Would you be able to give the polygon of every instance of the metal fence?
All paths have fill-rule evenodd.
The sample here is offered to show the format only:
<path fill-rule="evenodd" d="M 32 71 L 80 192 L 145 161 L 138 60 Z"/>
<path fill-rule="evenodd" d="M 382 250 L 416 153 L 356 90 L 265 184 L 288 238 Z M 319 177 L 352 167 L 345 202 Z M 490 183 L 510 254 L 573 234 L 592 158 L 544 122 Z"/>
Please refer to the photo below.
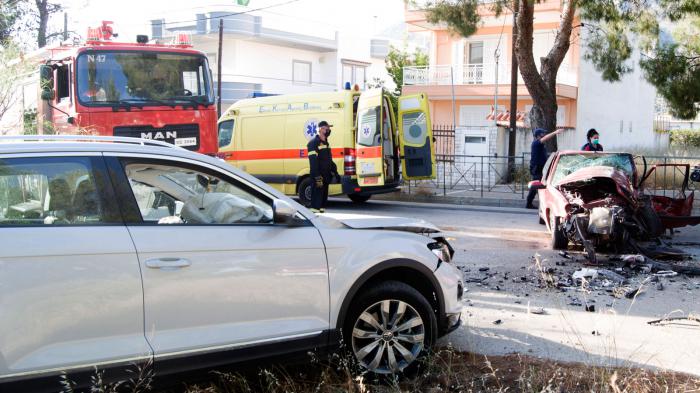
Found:
<path fill-rule="evenodd" d="M 651 173 L 644 183 L 645 192 L 649 194 L 674 198 L 683 197 L 682 192 L 684 191 L 691 192 L 700 189 L 700 184 L 689 180 L 687 184 L 684 184 L 688 175 L 692 173 L 695 165 L 700 165 L 700 157 L 649 156 L 637 157 L 635 161 L 638 176 L 643 176 L 643 172 L 651 170 L 653 165 L 659 166 Z M 673 164 L 688 164 L 690 167 L 682 166 L 673 166 Z"/>
<path fill-rule="evenodd" d="M 531 179 L 529 171 L 530 154 L 526 153 L 516 156 L 458 155 L 455 152 L 455 129 L 450 126 L 437 126 L 432 130 L 435 140 L 437 175 L 436 179 L 405 182 L 404 191 L 410 194 L 479 197 L 509 194 L 507 198 L 524 199 L 527 192 L 527 184 Z M 685 175 L 685 167 L 673 167 L 668 164 L 690 164 L 690 174 L 695 165 L 700 165 L 700 157 L 655 156 L 635 157 L 639 180 L 643 175 L 645 170 L 656 164 L 660 165 L 649 177 L 645 183 L 645 190 L 650 194 L 675 198 L 682 192 Z M 686 185 L 688 191 L 700 190 L 700 184 L 691 181 Z M 646 169 L 644 163 L 646 159 Z"/>
<path fill-rule="evenodd" d="M 529 158 L 524 155 L 517 156 L 488 156 L 466 155 L 453 155 L 437 161 L 437 179 L 413 181 L 407 182 L 406 191 L 410 194 L 439 195 L 446 196 L 467 193 L 476 193 L 480 198 L 489 193 L 500 193 L 519 194 L 519 198 L 524 198 L 528 183 L 530 179 L 529 168 Z"/>
<path fill-rule="evenodd" d="M 433 135 L 435 139 L 436 159 L 438 162 L 445 161 L 451 162 L 454 160 L 455 150 L 455 128 L 451 126 L 438 126 L 433 127 Z"/>

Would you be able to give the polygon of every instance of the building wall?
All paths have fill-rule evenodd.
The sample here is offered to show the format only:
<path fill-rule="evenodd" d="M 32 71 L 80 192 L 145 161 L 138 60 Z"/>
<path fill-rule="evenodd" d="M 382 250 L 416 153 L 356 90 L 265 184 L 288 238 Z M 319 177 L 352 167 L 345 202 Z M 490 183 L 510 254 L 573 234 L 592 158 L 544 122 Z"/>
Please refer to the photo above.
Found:
<path fill-rule="evenodd" d="M 384 81 L 384 86 L 390 90 L 394 90 L 396 86 L 386 70 L 385 59 L 371 56 L 371 41 L 372 37 L 365 35 L 361 32 L 344 33 L 340 32 L 338 36 L 337 64 L 336 83 L 337 88 L 342 89 L 347 80 L 343 80 L 342 65 L 342 60 L 366 64 L 366 83 L 373 83 L 375 78 Z M 396 46 L 398 44 L 392 43 Z"/>
<path fill-rule="evenodd" d="M 331 91 L 336 89 L 336 69 L 337 57 L 335 52 L 323 53 L 319 52 L 272 45 L 225 36 L 222 49 L 222 110 L 224 111 L 237 100 L 248 97 L 254 92 L 273 94 L 283 94 L 302 93 L 318 91 Z M 217 78 L 217 65 L 218 41 L 208 36 L 194 36 L 194 48 L 207 53 L 215 82 Z M 311 63 L 312 84 L 294 82 L 292 74 L 294 60 L 302 61 Z"/>
<path fill-rule="evenodd" d="M 638 64 L 639 54 L 635 53 L 629 63 L 635 68 L 633 72 L 624 76 L 620 82 L 612 83 L 603 81 L 600 75 L 594 68 L 592 64 L 584 59 L 580 59 L 580 81 L 578 94 L 577 139 L 577 144 L 561 146 L 565 148 L 578 148 L 586 142 L 585 135 L 588 129 L 594 128 L 601 133 L 601 144 L 608 150 L 622 150 L 634 147 L 654 147 L 657 139 L 653 130 L 655 90 L 644 78 Z"/>
<path fill-rule="evenodd" d="M 235 61 L 235 74 L 240 75 L 248 75 L 262 81 L 264 89 L 273 90 L 269 93 L 285 93 L 333 90 L 336 86 L 334 77 L 336 70 L 334 55 L 328 56 L 324 53 L 275 46 L 248 41 L 237 41 L 237 57 Z M 311 63 L 311 71 L 312 77 L 311 84 L 292 82 L 293 60 Z"/>
<path fill-rule="evenodd" d="M 366 64 L 366 82 L 372 82 L 375 77 L 385 81 L 385 86 L 389 89 L 394 89 L 395 85 L 387 72 L 383 58 L 371 57 L 370 37 L 356 37 L 338 34 L 338 52 L 321 52 L 274 45 L 231 37 L 224 37 L 222 63 L 222 79 L 227 88 L 222 93 L 226 105 L 250 94 L 250 86 L 259 86 L 259 92 L 273 94 L 289 94 L 319 91 L 334 91 L 342 88 L 344 84 L 342 72 L 342 60 L 348 60 Z M 194 36 L 194 47 L 206 53 L 210 60 L 210 66 L 216 80 L 217 66 L 218 40 L 208 36 Z M 294 82 L 292 73 L 294 60 L 311 63 L 312 84 Z"/>

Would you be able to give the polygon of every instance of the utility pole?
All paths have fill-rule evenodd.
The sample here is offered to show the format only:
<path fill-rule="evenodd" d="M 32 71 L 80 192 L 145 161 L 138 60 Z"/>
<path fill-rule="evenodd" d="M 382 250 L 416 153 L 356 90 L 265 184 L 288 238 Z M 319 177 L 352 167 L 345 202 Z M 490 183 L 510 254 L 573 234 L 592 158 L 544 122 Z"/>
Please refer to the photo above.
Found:
<path fill-rule="evenodd" d="M 516 120 L 517 116 L 517 96 L 518 66 L 516 52 L 517 22 L 517 16 L 519 9 L 519 0 L 513 0 L 513 22 L 511 42 L 511 75 L 510 98 L 510 129 L 508 141 L 508 169 L 509 167 L 508 175 L 510 181 L 514 175 L 515 159 L 515 154 L 517 130 Z"/>
<path fill-rule="evenodd" d="M 64 12 L 63 14 L 64 18 L 63 37 L 63 41 L 67 41 L 68 39 L 68 17 L 67 12 Z"/>
<path fill-rule="evenodd" d="M 219 18 L 219 36 L 217 60 L 217 117 L 221 117 L 221 109 L 222 77 L 222 55 L 223 33 L 223 18 Z"/>
<path fill-rule="evenodd" d="M 494 127 L 498 127 L 497 113 L 498 109 L 498 81 L 500 50 L 501 49 L 497 48 L 494 53 L 495 63 L 495 80 L 494 87 L 495 85 L 494 96 Z"/>

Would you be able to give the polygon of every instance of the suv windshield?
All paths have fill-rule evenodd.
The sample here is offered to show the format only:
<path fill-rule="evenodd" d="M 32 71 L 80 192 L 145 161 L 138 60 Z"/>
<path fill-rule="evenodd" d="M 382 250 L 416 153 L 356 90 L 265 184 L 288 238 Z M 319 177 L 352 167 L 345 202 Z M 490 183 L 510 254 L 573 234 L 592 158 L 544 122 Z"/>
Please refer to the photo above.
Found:
<path fill-rule="evenodd" d="M 80 54 L 77 61 L 78 97 L 84 105 L 101 105 L 119 103 L 132 103 L 140 105 L 155 105 L 189 103 L 211 104 L 213 100 L 206 59 L 202 56 L 186 54 L 130 51 L 126 52 L 101 51 Z"/>
<path fill-rule="evenodd" d="M 603 154 L 598 153 L 594 154 L 573 154 L 561 155 L 557 164 L 553 178 L 553 183 L 556 184 L 565 177 L 583 168 L 597 166 L 601 166 L 612 167 L 625 173 L 631 179 L 633 179 L 634 171 L 633 159 L 631 155 L 623 153 Z"/>

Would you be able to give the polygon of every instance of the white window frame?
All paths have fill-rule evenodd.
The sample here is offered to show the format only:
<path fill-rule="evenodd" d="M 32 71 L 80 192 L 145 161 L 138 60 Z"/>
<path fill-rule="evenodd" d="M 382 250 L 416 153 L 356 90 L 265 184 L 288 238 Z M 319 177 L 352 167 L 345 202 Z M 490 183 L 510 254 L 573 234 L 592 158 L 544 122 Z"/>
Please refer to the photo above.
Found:
<path fill-rule="evenodd" d="M 298 85 L 312 85 L 312 62 L 300 60 L 292 60 L 292 80 L 293 84 Z M 297 63 L 298 64 L 308 65 L 308 81 L 302 80 L 297 80 L 295 71 Z"/>
<path fill-rule="evenodd" d="M 350 82 L 352 87 L 353 85 L 358 84 L 361 90 L 365 90 L 367 81 L 368 70 L 370 63 L 342 59 L 341 62 L 341 87 L 345 87 L 344 86 L 346 82 Z M 360 68 L 364 69 L 364 81 L 357 81 L 357 70 Z M 345 65 L 351 68 L 350 73 L 351 71 L 350 79 L 346 78 L 345 71 Z"/>
<path fill-rule="evenodd" d="M 464 60 L 463 64 L 479 64 L 483 65 L 485 60 L 485 42 L 481 40 L 477 41 L 465 41 L 464 56 Z M 482 54 L 481 59 L 481 63 L 471 63 L 471 48 L 472 44 L 481 44 Z"/>

